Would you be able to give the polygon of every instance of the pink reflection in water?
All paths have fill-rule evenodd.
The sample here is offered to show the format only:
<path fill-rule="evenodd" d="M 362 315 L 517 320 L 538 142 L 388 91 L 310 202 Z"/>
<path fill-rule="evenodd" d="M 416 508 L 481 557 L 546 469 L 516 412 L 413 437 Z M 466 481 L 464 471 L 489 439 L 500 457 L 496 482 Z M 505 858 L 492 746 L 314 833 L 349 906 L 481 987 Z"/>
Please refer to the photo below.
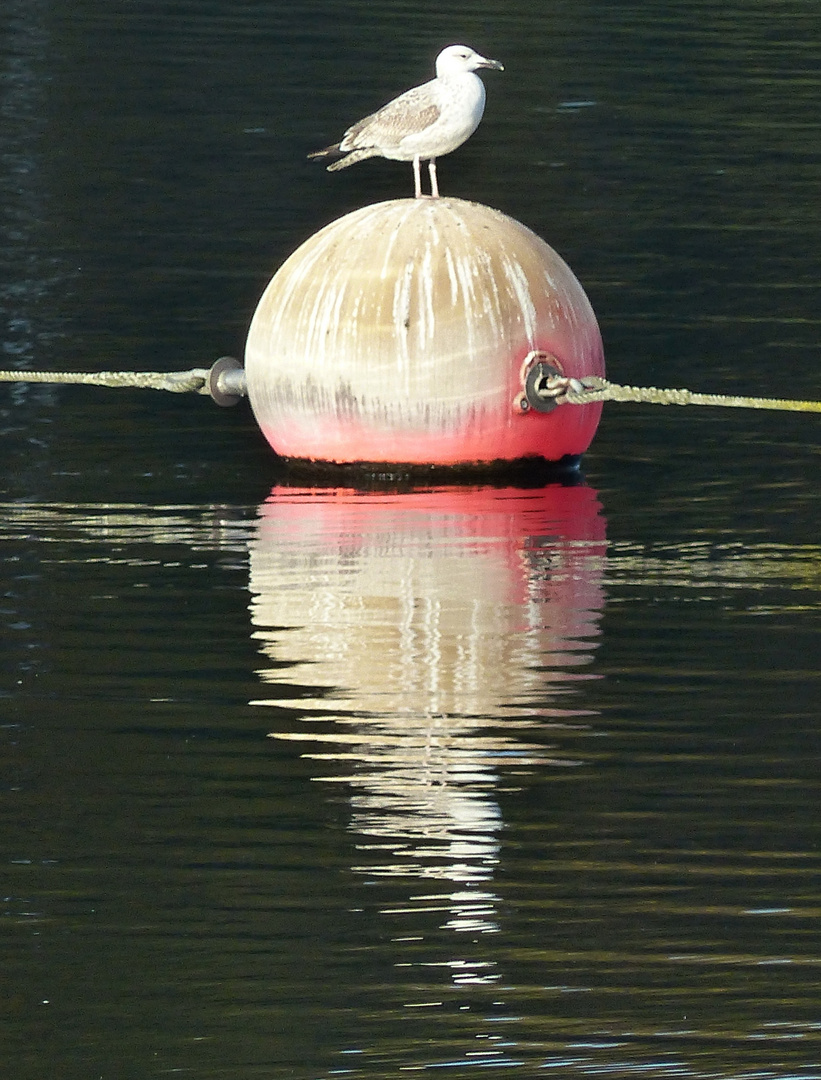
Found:
<path fill-rule="evenodd" d="M 503 774 L 509 780 L 519 770 L 579 763 L 553 744 L 558 732 L 591 725 L 582 694 L 595 647 L 603 598 L 601 579 L 606 544 L 605 523 L 594 490 L 554 485 L 539 489 L 449 488 L 403 493 L 277 487 L 261 508 L 258 534 L 250 546 L 251 613 L 262 652 L 272 663 L 259 672 L 270 693 L 253 703 L 270 706 L 275 739 L 303 741 L 318 770 L 314 779 L 350 785 L 355 829 L 368 874 L 407 874 L 465 884 L 489 879 L 497 861 L 501 813 L 492 792 Z M 476 929 L 475 911 L 467 922 Z"/>

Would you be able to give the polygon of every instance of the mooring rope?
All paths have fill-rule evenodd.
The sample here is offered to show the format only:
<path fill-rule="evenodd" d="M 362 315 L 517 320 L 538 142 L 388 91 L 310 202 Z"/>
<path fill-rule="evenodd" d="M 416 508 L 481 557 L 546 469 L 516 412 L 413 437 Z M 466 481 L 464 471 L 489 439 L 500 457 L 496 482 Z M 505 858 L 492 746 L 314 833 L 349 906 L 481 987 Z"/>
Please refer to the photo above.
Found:
<path fill-rule="evenodd" d="M 565 391 L 567 403 L 585 404 L 595 401 L 633 402 L 664 405 L 694 405 L 804 412 L 821 412 L 821 401 L 753 397 L 749 396 L 698 393 L 685 389 L 662 389 L 654 387 L 639 387 L 616 384 L 598 376 L 589 376 L 578 381 L 579 388 L 571 386 Z M 561 402 L 560 396 L 556 399 Z"/>
<path fill-rule="evenodd" d="M 519 407 L 526 412 L 530 406 L 547 413 L 558 404 L 582 405 L 597 402 L 611 401 L 669 405 L 697 405 L 784 411 L 821 412 L 821 401 L 815 401 L 773 398 L 763 398 L 741 395 L 706 394 L 683 389 L 664 389 L 653 387 L 639 387 L 615 384 L 602 377 L 592 375 L 574 379 L 562 374 L 562 365 L 554 355 L 533 349 L 524 359 L 521 370 L 524 393 L 516 399 Z"/>
<path fill-rule="evenodd" d="M 81 384 L 120 388 L 137 388 L 163 390 L 176 393 L 193 392 L 206 395 L 210 392 L 208 386 L 209 369 L 192 369 L 179 372 L 113 372 L 109 371 L 95 372 L 37 372 L 21 370 L 15 371 L 0 371 L 0 382 L 64 384 Z"/>
<path fill-rule="evenodd" d="M 547 402 L 552 399 L 558 404 L 582 405 L 602 401 L 628 402 L 664 405 L 692 405 L 804 412 L 821 412 L 821 401 L 817 401 L 699 393 L 684 389 L 667 389 L 652 387 L 638 387 L 613 383 L 599 376 L 588 376 L 578 379 L 552 374 L 542 381 L 537 391 L 539 398 Z M 216 394 L 214 372 L 223 362 L 218 360 L 212 369 L 198 368 L 176 372 L 40 372 L 20 370 L 0 371 L 0 382 L 19 383 L 82 384 L 119 388 L 138 388 L 162 390 L 178 393 L 193 392 L 207 396 Z M 228 368 L 243 374 L 238 363 L 233 361 Z M 233 403 L 237 398 L 228 396 L 223 403 Z M 533 353 L 528 359 L 546 355 Z M 236 395 L 237 387 L 231 387 L 231 392 Z"/>

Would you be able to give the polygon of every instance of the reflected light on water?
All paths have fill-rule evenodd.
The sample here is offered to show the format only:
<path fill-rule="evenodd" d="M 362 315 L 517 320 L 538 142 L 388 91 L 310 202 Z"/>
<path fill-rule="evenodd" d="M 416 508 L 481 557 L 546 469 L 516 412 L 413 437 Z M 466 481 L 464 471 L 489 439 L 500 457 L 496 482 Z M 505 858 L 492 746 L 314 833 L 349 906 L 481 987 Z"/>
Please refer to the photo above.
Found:
<path fill-rule="evenodd" d="M 276 489 L 261 510 L 259 531 L 250 549 L 251 611 L 261 649 L 272 663 L 259 673 L 271 694 L 253 703 L 276 708 L 274 738 L 307 743 L 306 757 L 317 762 L 316 780 L 348 784 L 361 862 L 353 868 L 369 876 L 408 876 L 450 882 L 456 890 L 411 901 L 428 911 L 441 908 L 452 930 L 495 931 L 492 894 L 459 888 L 490 880 L 497 864 L 502 816 L 493 791 L 522 768 L 570 767 L 578 763 L 551 748 L 544 733 L 591 723 L 584 709 L 574 709 L 574 682 L 587 676 L 603 600 L 604 526 L 596 496 L 589 488 L 556 486 L 539 490 L 451 489 L 398 494 Z"/>
<path fill-rule="evenodd" d="M 360 1075 L 476 1066 L 539 1068 L 576 1075 L 741 1076 L 726 1062 L 748 1058 L 748 1076 L 816 1076 L 816 855 L 812 628 L 783 614 L 819 611 L 819 546 L 710 539 L 605 540 L 595 493 L 588 489 L 433 491 L 402 495 L 281 489 L 257 512 L 246 505 L 0 504 L 0 531 L 8 580 L 3 614 L 9 638 L 7 703 L 22 711 L 7 744 L 11 764 L 40 731 L 54 783 L 7 788 L 6 812 L 22 856 L 9 860 L 7 920 L 43 936 L 49 916 L 82 920 L 90 871 L 102 895 L 120 896 L 123 859 L 135 867 L 128 904 L 145 903 L 157 929 L 135 936 L 131 914 L 111 916 L 100 950 L 134 935 L 154 971 L 160 954 L 225 983 L 225 1001 L 245 985 L 249 1016 L 275 991 L 289 1005 L 314 1001 L 325 1052 L 360 1055 Z M 101 820 L 97 776 L 106 786 L 105 831 L 88 833 L 89 856 L 61 862 L 76 815 Z M 245 947 L 252 934 L 283 960 L 257 975 Z M 249 630 L 263 653 L 262 689 L 249 688 Z M 31 821 L 57 822 L 39 859 Z M 797 1044 L 810 1064 L 789 1070 L 776 1059 Z M 341 981 L 327 992 L 337 1012 L 316 992 L 329 971 Z M 132 1002 L 134 981 L 128 976 L 113 1000 Z M 312 807 L 297 749 L 316 782 Z M 251 627 L 244 611 L 246 584 L 252 594 Z M 234 709 L 253 696 L 268 707 Z M 84 796 L 77 776 L 96 778 Z M 598 637 L 605 588 L 608 619 Z"/>

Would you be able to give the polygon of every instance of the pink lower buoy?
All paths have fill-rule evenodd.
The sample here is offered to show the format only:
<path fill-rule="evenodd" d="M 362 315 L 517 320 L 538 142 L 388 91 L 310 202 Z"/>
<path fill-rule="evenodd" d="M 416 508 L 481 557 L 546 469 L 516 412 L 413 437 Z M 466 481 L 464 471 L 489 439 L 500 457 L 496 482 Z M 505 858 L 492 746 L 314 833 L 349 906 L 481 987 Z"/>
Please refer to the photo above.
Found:
<path fill-rule="evenodd" d="M 583 454 L 593 439 L 601 413 L 601 404 L 552 406 L 533 395 L 536 360 L 569 377 L 604 374 L 602 339 L 593 310 L 576 277 L 555 251 L 528 228 L 496 210 L 456 198 L 394 200 L 362 208 L 321 229 L 290 256 L 269 283 L 254 314 L 247 340 L 245 362 L 248 395 L 259 426 L 272 447 L 285 458 L 338 463 L 399 463 L 415 465 L 477 465 L 537 458 L 552 462 Z"/>

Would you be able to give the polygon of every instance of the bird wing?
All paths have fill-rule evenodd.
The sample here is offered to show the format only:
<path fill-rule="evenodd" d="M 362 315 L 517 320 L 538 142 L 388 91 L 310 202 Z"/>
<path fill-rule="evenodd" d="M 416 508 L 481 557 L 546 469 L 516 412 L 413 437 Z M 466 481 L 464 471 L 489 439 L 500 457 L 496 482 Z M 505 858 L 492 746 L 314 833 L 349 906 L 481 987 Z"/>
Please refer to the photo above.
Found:
<path fill-rule="evenodd" d="M 441 109 L 428 83 L 408 91 L 391 101 L 375 113 L 359 121 L 347 130 L 340 145 L 340 150 L 344 151 L 377 146 L 381 148 L 398 146 L 406 136 L 420 133 L 436 122 L 441 114 Z"/>

